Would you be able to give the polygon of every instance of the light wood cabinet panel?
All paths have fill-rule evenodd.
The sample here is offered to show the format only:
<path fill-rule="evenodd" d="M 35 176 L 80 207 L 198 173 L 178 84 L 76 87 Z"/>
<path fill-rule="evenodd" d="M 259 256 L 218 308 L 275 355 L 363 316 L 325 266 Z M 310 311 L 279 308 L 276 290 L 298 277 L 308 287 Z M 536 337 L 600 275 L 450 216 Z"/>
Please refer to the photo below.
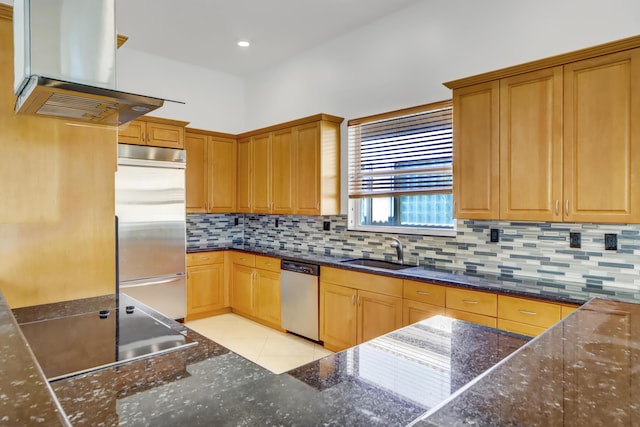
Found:
<path fill-rule="evenodd" d="M 252 193 L 251 211 L 255 213 L 270 213 L 272 204 L 271 193 L 271 133 L 261 135 L 252 137 L 251 141 L 252 159 Z"/>
<path fill-rule="evenodd" d="M 557 67 L 502 79 L 500 83 L 500 219 L 510 220 L 562 221 L 562 200 L 562 67 Z"/>
<path fill-rule="evenodd" d="M 523 298 L 513 297 L 502 295 L 498 295 L 498 318 L 530 325 L 546 329 L 561 320 L 561 306 L 557 304 Z"/>
<path fill-rule="evenodd" d="M 213 136 L 208 136 L 207 159 L 208 170 L 207 175 L 209 187 L 207 192 L 208 196 L 208 207 L 207 211 L 213 213 L 231 213 L 236 211 L 236 140 L 233 138 L 228 138 Z"/>
<path fill-rule="evenodd" d="M 276 258 L 256 255 L 255 258 L 255 268 L 280 273 L 280 259 Z"/>
<path fill-rule="evenodd" d="M 313 123 L 309 125 L 296 127 L 296 135 L 297 139 L 296 144 L 295 158 L 296 170 L 296 198 L 296 213 L 303 215 L 320 215 L 320 127 L 319 123 Z"/>
<path fill-rule="evenodd" d="M 142 145 L 146 145 L 146 123 L 142 121 L 138 120 L 134 120 L 118 128 L 118 142 L 125 144 Z"/>
<path fill-rule="evenodd" d="M 236 208 L 239 213 L 250 213 L 252 206 L 252 166 L 251 168 L 252 161 L 251 138 L 243 138 L 238 140 L 237 145 L 237 179 L 236 202 Z"/>
<path fill-rule="evenodd" d="M 355 301 L 357 291 L 351 288 L 321 281 L 320 286 L 321 295 L 320 300 L 320 314 L 321 318 L 320 327 L 320 334 L 326 348 L 332 351 L 340 351 L 353 346 L 357 344 L 357 332 L 356 325 L 357 313 Z"/>
<path fill-rule="evenodd" d="M 278 130 L 272 134 L 271 149 L 271 179 L 272 213 L 277 214 L 292 214 L 294 209 L 293 202 L 293 184 L 302 185 L 293 181 L 294 157 L 294 148 L 293 133 L 292 129 Z"/>
<path fill-rule="evenodd" d="M 445 311 L 445 315 L 452 318 L 469 322 L 481 325 L 490 327 L 495 328 L 497 327 L 497 321 L 496 317 L 479 314 L 463 311 L 447 308 Z"/>
<path fill-rule="evenodd" d="M 207 202 L 208 186 L 207 173 L 208 169 L 207 142 L 207 135 L 197 134 L 187 132 L 185 135 L 185 146 L 187 157 L 185 176 L 186 202 L 186 209 L 188 213 L 203 213 L 207 212 Z"/>
<path fill-rule="evenodd" d="M 489 316 L 493 317 L 497 317 L 497 295 L 493 293 L 475 291 L 466 289 L 448 287 L 446 290 L 446 307 L 451 309 Z"/>
<path fill-rule="evenodd" d="M 563 319 L 568 316 L 579 308 L 579 306 L 562 305 L 561 308 L 561 316 Z"/>
<path fill-rule="evenodd" d="M 564 137 L 564 177 L 565 221 L 584 222 L 640 223 L 640 147 L 640 126 L 638 122 L 640 115 L 640 48 L 587 60 L 569 64 L 564 67 L 564 112 L 565 116 Z"/>
<path fill-rule="evenodd" d="M 402 327 L 402 299 L 400 298 L 359 290 L 357 297 L 358 319 L 357 342 L 362 343 Z"/>
<path fill-rule="evenodd" d="M 254 269 L 243 265 L 234 265 L 232 272 L 231 301 L 231 306 L 234 312 L 238 312 L 247 315 L 253 315 L 254 311 Z"/>
<path fill-rule="evenodd" d="M 225 300 L 225 259 L 223 250 L 222 251 L 208 252 L 190 253 L 186 255 L 187 273 L 187 313 L 186 320 L 189 321 L 216 314 L 225 308 L 227 304 Z"/>
<path fill-rule="evenodd" d="M 276 273 L 271 271 L 256 269 L 255 294 L 255 316 L 271 324 L 281 326 L 281 295 L 280 272 Z"/>
<path fill-rule="evenodd" d="M 498 318 L 497 321 L 497 328 L 510 332 L 528 336 L 534 337 L 541 334 L 547 330 L 548 328 L 541 327 L 509 320 Z"/>
<path fill-rule="evenodd" d="M 233 251 L 231 254 L 231 259 L 233 264 L 243 265 L 250 267 L 255 267 L 256 263 L 256 255 L 250 254 L 243 252 L 237 252 Z"/>
<path fill-rule="evenodd" d="M 403 326 L 407 326 L 425 319 L 438 315 L 445 315 L 445 310 L 444 306 L 439 306 L 415 301 L 408 299 L 403 299 Z"/>
<path fill-rule="evenodd" d="M 191 320 L 194 315 L 213 312 L 224 307 L 224 263 L 217 263 L 219 264 L 202 265 L 190 267 L 187 268 L 187 320 Z"/>
<path fill-rule="evenodd" d="M 453 95 L 453 132 L 454 136 L 453 153 L 454 214 L 455 218 L 480 219 L 496 219 L 499 215 L 499 83 L 495 81 L 454 90 Z"/>
<path fill-rule="evenodd" d="M 121 126 L 118 130 L 118 142 L 123 144 L 146 145 L 160 147 L 180 149 L 184 149 L 185 143 L 184 139 L 185 127 L 188 123 L 180 121 L 157 118 L 146 116 Z"/>
<path fill-rule="evenodd" d="M 409 280 L 404 280 L 403 285 L 403 298 L 443 307 L 445 306 L 445 301 L 446 287 L 444 286 L 428 283 Z"/>

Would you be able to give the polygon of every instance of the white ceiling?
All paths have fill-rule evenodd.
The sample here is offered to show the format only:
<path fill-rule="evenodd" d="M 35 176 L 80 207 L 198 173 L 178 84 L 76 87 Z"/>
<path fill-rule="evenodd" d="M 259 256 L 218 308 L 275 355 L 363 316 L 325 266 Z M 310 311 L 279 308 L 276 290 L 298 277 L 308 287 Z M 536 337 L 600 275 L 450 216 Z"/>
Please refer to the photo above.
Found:
<path fill-rule="evenodd" d="M 257 71 L 394 12 L 422 0 L 180 0 L 116 0 L 116 20 L 118 33 L 129 37 L 126 46 L 133 49 L 212 69 L 238 75 L 243 75 Z M 240 39 L 251 40 L 251 48 L 239 48 L 236 43 Z"/>

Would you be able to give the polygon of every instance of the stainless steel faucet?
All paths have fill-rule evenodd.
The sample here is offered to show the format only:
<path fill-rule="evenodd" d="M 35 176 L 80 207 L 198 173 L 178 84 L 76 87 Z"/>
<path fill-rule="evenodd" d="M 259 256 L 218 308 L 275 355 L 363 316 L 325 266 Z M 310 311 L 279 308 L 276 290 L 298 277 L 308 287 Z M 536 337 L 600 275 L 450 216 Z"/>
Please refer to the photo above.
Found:
<path fill-rule="evenodd" d="M 404 263 L 403 258 L 403 246 L 401 242 L 397 239 L 396 238 L 392 238 L 393 242 L 391 243 L 391 247 L 395 248 L 397 252 L 398 261 L 401 265 L 402 264 Z"/>

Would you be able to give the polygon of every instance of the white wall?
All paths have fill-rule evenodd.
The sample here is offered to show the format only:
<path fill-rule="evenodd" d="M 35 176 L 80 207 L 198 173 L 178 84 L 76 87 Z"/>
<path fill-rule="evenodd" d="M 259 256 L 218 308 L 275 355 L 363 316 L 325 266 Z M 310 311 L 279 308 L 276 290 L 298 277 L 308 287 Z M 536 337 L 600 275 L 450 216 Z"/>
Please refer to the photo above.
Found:
<path fill-rule="evenodd" d="M 185 102 L 184 105 L 168 102 L 161 108 L 151 113 L 152 116 L 188 121 L 190 127 L 229 133 L 238 133 L 247 130 L 245 123 L 245 96 L 244 81 L 240 77 L 199 67 L 127 48 L 126 44 L 118 50 L 117 65 L 117 86 L 120 90 Z"/>
<path fill-rule="evenodd" d="M 496 0 L 471 1 L 467 0 L 425 0 L 378 21 L 335 39 L 268 70 L 264 70 L 247 78 L 247 125 L 251 129 L 321 112 L 354 118 L 450 98 L 450 91 L 443 86 L 444 82 L 639 34 L 640 30 L 640 0 L 546 0 L 530 1 Z"/>
<path fill-rule="evenodd" d="M 342 129 L 342 212 L 347 208 L 346 171 L 347 147 L 346 120 L 442 100 L 451 98 L 451 91 L 441 84 L 448 81 L 551 56 L 639 34 L 640 30 L 640 0 L 544 0 L 530 1 L 496 0 L 471 1 L 467 0 L 425 0 L 310 50 L 281 64 L 248 77 L 246 82 L 247 128 L 253 129 L 322 112 L 345 117 Z"/>

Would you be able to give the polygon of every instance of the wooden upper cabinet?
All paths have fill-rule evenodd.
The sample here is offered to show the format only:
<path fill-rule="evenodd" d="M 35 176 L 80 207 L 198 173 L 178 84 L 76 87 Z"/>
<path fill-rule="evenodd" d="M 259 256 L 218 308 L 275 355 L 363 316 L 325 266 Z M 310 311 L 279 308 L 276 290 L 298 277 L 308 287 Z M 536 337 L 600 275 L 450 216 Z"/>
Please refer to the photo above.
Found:
<path fill-rule="evenodd" d="M 237 141 L 237 167 L 236 171 L 237 177 L 236 204 L 236 211 L 242 213 L 250 213 L 251 211 L 252 190 L 251 167 L 252 161 L 251 138 L 242 138 Z"/>
<path fill-rule="evenodd" d="M 455 218 L 480 219 L 496 219 L 499 215 L 499 83 L 495 81 L 453 90 L 453 131 L 454 135 L 453 154 L 453 170 Z"/>
<path fill-rule="evenodd" d="M 293 213 L 293 188 L 294 183 L 293 176 L 294 158 L 293 154 L 294 148 L 293 133 L 293 129 L 284 129 L 273 133 L 271 143 L 271 179 L 272 213 L 277 214 L 289 214 Z"/>
<path fill-rule="evenodd" d="M 187 152 L 186 185 L 186 202 L 187 212 L 194 213 L 226 213 L 235 212 L 236 206 L 236 142 L 235 137 L 195 130 L 187 130 L 185 138 L 185 148 Z"/>
<path fill-rule="evenodd" d="M 118 132 L 118 142 L 126 144 L 145 145 L 169 148 L 184 149 L 185 144 L 184 139 L 185 127 L 189 122 L 185 122 L 145 116 L 119 127 Z"/>
<path fill-rule="evenodd" d="M 237 153 L 235 137 L 209 136 L 208 143 L 208 182 L 209 186 L 208 195 L 208 211 L 212 213 L 230 213 L 236 211 L 236 159 Z"/>
<path fill-rule="evenodd" d="M 620 223 L 640 223 L 640 74 L 640 36 L 446 83 L 453 91 L 454 123 L 454 197 L 456 218 L 543 221 Z M 493 155 L 499 151 L 499 159 Z"/>
<path fill-rule="evenodd" d="M 321 114 L 243 134 L 238 141 L 238 164 L 237 177 L 238 183 L 237 206 L 238 212 L 314 215 L 334 215 L 340 213 L 340 124 L 343 118 Z M 243 147 L 241 141 L 250 148 Z M 249 186 L 249 191 L 245 186 L 246 182 Z"/>
<path fill-rule="evenodd" d="M 270 133 L 251 137 L 252 163 L 252 200 L 251 202 L 252 206 L 251 211 L 257 213 L 271 213 L 272 209 L 271 188 L 271 145 L 272 141 Z"/>
<path fill-rule="evenodd" d="M 569 64 L 564 67 L 565 88 L 564 93 L 565 124 L 564 129 L 564 172 L 565 220 L 579 222 L 639 223 L 640 221 L 640 48 L 630 50 Z"/>
<path fill-rule="evenodd" d="M 511 220 L 562 221 L 562 66 L 552 68 L 502 79 L 500 85 L 500 219 Z"/>
<path fill-rule="evenodd" d="M 185 176 L 186 198 L 186 206 L 187 212 L 194 213 L 202 213 L 207 212 L 207 195 L 208 187 L 207 172 L 208 168 L 207 161 L 207 135 L 187 132 L 185 133 L 185 147 L 187 155 L 186 171 Z"/>

